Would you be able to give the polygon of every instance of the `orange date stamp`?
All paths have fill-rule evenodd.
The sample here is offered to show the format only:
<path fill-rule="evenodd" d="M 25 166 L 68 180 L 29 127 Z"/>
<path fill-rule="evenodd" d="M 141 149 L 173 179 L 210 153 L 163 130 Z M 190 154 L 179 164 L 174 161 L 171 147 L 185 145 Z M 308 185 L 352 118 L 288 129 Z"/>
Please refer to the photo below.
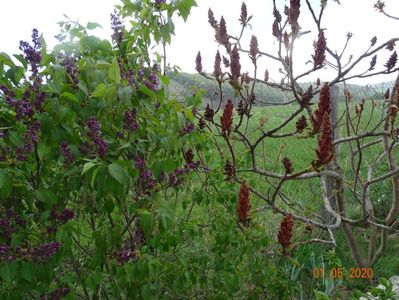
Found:
<path fill-rule="evenodd" d="M 333 268 L 329 271 L 325 271 L 324 268 L 313 268 L 312 271 L 312 275 L 314 279 L 320 278 L 324 278 L 327 274 L 328 275 L 333 279 L 342 279 L 344 276 L 344 268 L 340 267 L 336 267 L 338 268 Z M 372 268 L 349 268 L 348 277 L 350 279 L 369 279 L 373 278 L 374 274 L 374 272 Z"/>

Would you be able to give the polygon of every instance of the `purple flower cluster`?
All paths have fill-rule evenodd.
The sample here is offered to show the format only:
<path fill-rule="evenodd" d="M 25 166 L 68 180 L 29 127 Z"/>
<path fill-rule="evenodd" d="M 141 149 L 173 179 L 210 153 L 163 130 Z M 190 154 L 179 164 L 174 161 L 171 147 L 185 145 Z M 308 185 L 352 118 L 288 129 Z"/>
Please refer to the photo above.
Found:
<path fill-rule="evenodd" d="M 143 230 L 138 226 L 135 231 L 133 236 L 131 240 L 126 240 L 123 247 L 119 250 L 115 252 L 114 256 L 119 263 L 123 264 L 136 257 L 136 251 L 145 241 L 145 236 Z"/>
<path fill-rule="evenodd" d="M 200 162 L 189 162 L 191 163 L 186 163 L 184 166 L 184 168 L 176 168 L 173 173 L 172 172 L 169 176 L 169 185 L 173 187 L 175 187 L 179 185 L 183 180 L 183 176 L 188 174 L 192 171 L 197 170 L 200 164 Z"/>
<path fill-rule="evenodd" d="M 9 261 L 14 261 L 16 258 L 10 246 L 6 245 L 2 244 L 4 245 L 0 245 L 0 261 L 11 262 Z"/>
<path fill-rule="evenodd" d="M 42 244 L 37 247 L 33 248 L 31 253 L 33 260 L 38 261 L 45 261 L 51 256 L 57 253 L 61 247 L 61 243 L 57 242 L 49 242 L 51 243 L 46 243 Z"/>
<path fill-rule="evenodd" d="M 16 114 L 16 120 L 29 119 L 33 117 L 35 111 L 41 111 L 46 95 L 45 93 L 41 91 L 42 79 L 41 75 L 39 73 L 39 68 L 41 61 L 41 45 L 38 31 L 34 28 L 32 35 L 33 47 L 27 41 L 20 41 L 20 48 L 23 52 L 24 58 L 31 67 L 31 75 L 29 78 L 30 82 L 27 88 L 24 92 L 21 99 L 15 99 L 15 93 L 11 90 L 4 86 L 0 86 L 0 90 L 3 92 L 5 100 L 9 107 L 14 109 Z M 23 158 L 24 154 L 21 154 L 21 158 Z"/>
<path fill-rule="evenodd" d="M 91 155 L 92 150 L 92 146 L 86 141 L 85 141 L 80 145 L 78 145 L 78 148 L 81 154 L 85 156 L 89 155 L 90 153 Z"/>
<path fill-rule="evenodd" d="M 115 257 L 117 261 L 121 264 L 123 264 L 136 257 L 136 253 L 130 249 L 131 248 L 125 246 L 125 247 L 115 252 Z"/>
<path fill-rule="evenodd" d="M 143 191 L 150 191 L 154 189 L 156 184 L 152 171 L 147 169 L 148 170 L 142 170 L 140 173 L 140 179 Z"/>
<path fill-rule="evenodd" d="M 61 65 L 65 67 L 68 78 L 70 83 L 75 86 L 79 83 L 78 76 L 79 71 L 78 70 L 76 63 L 77 60 L 75 56 L 73 55 L 68 56 L 60 57 L 64 59 L 63 60 L 61 63 Z"/>
<path fill-rule="evenodd" d="M 146 168 L 146 164 L 143 158 L 138 154 L 136 154 L 134 158 L 135 162 L 135 168 L 139 170 L 142 170 Z"/>
<path fill-rule="evenodd" d="M 33 116 L 34 112 L 33 108 L 30 101 L 28 100 L 20 100 L 16 102 L 15 101 L 15 106 L 14 106 L 16 114 L 16 119 L 19 120 L 25 118 L 30 118 Z"/>
<path fill-rule="evenodd" d="M 29 45 L 29 43 L 25 41 L 20 41 L 20 45 L 19 49 L 23 51 L 25 60 L 29 63 L 31 67 L 32 75 L 30 79 L 33 80 L 38 77 L 39 66 L 41 62 L 42 57 L 41 56 L 41 44 L 38 31 L 37 29 L 33 29 L 32 34 L 32 38 L 33 46 Z"/>
<path fill-rule="evenodd" d="M 40 122 L 36 120 L 29 124 L 27 129 L 24 135 L 24 146 L 21 148 L 17 148 L 15 152 L 16 154 L 16 159 L 19 161 L 25 161 L 27 158 L 27 154 L 32 153 L 34 149 L 34 145 L 39 141 L 39 137 L 38 134 L 40 130 Z"/>
<path fill-rule="evenodd" d="M 192 133 L 195 128 L 195 125 L 194 124 L 190 122 L 186 122 L 186 123 L 183 128 L 182 127 L 179 131 L 179 136 L 181 136 L 181 137 L 188 134 Z"/>
<path fill-rule="evenodd" d="M 152 171 L 147 168 L 146 163 L 142 157 L 138 154 L 136 154 L 134 159 L 135 161 L 135 166 L 140 172 L 139 178 L 138 180 L 138 184 L 142 192 L 148 192 L 154 189 L 156 184 L 155 178 L 154 177 Z"/>
<path fill-rule="evenodd" d="M 122 20 L 121 22 L 120 16 L 115 9 L 113 14 L 112 12 L 111 15 L 111 28 L 113 31 L 112 38 L 118 46 L 120 45 L 122 41 L 124 36 L 123 29 Z"/>
<path fill-rule="evenodd" d="M 70 164 L 74 159 L 74 157 L 72 153 L 71 149 L 69 145 L 66 141 L 63 141 L 60 146 L 60 151 L 64 158 L 66 164 Z"/>
<path fill-rule="evenodd" d="M 14 91 L 11 90 L 6 87 L 7 86 L 2 85 L 1 87 L 0 85 L 0 91 L 2 91 L 4 95 L 6 103 L 11 107 L 15 107 L 16 104 L 15 95 Z"/>
<path fill-rule="evenodd" d="M 26 142 L 28 141 L 37 143 L 39 140 L 38 134 L 40 130 L 40 122 L 37 120 L 32 123 L 31 123 L 26 132 L 24 136 Z"/>
<path fill-rule="evenodd" d="M 147 78 L 143 68 L 139 68 L 137 75 L 138 82 L 140 82 L 146 86 L 148 88 L 155 92 L 158 90 L 159 86 L 159 79 L 157 75 L 161 70 L 158 64 L 154 64 Z M 134 80 L 129 80 L 129 82 L 133 81 Z"/>
<path fill-rule="evenodd" d="M 74 218 L 75 214 L 72 210 L 68 208 L 64 208 L 61 212 L 57 212 L 56 208 L 54 207 L 53 207 L 50 212 L 50 214 L 49 218 L 58 222 L 59 223 L 63 224 L 67 223 L 70 219 Z"/>
<path fill-rule="evenodd" d="M 52 292 L 46 296 L 45 295 L 41 295 L 40 298 L 40 300 L 47 300 L 45 299 L 52 300 L 59 300 L 66 296 L 70 291 L 70 289 L 65 287 L 63 288 L 57 288 Z"/>
<path fill-rule="evenodd" d="M 4 239 L 9 242 L 11 239 L 11 235 L 15 232 L 16 228 L 13 226 L 8 218 L 5 217 L 0 220 L 0 236 Z"/>
<path fill-rule="evenodd" d="M 0 220 L 0 238 L 3 238 L 8 244 L 11 240 L 11 236 L 15 231 L 16 233 L 17 227 L 22 227 L 22 228 L 26 226 L 26 221 L 18 214 L 13 210 L 15 209 L 9 208 Z"/>
<path fill-rule="evenodd" d="M 155 0 L 155 6 L 159 8 L 162 4 L 166 3 L 166 0 Z"/>
<path fill-rule="evenodd" d="M 107 141 L 103 140 L 102 135 L 100 129 L 100 123 L 93 117 L 89 117 L 89 118 L 86 123 L 88 128 L 89 128 L 88 135 L 95 145 L 97 145 L 98 149 L 98 153 L 101 157 L 105 157 L 106 151 L 107 153 L 108 146 Z"/>
<path fill-rule="evenodd" d="M 146 87 L 147 87 L 153 91 L 157 91 L 158 90 L 159 82 L 158 78 L 155 72 L 153 71 L 152 71 L 149 76 L 148 78 L 145 82 Z"/>
<path fill-rule="evenodd" d="M 57 219 L 60 223 L 64 224 L 66 223 L 75 216 L 74 212 L 71 210 L 67 208 L 65 208 L 58 214 Z"/>
<path fill-rule="evenodd" d="M 138 125 L 136 119 L 136 110 L 134 109 L 130 110 L 125 110 L 124 115 L 123 121 L 124 123 L 123 128 L 129 131 L 129 132 L 133 132 L 137 130 L 138 129 Z"/>

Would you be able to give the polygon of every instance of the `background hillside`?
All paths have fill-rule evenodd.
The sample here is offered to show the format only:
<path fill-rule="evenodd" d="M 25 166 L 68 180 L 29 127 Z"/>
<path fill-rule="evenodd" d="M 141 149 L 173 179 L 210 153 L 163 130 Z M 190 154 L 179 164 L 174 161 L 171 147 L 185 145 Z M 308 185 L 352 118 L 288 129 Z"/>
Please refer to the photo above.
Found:
<path fill-rule="evenodd" d="M 168 76 L 170 79 L 170 84 L 169 88 L 171 93 L 176 95 L 182 99 L 187 96 L 192 95 L 196 88 L 201 88 L 207 92 L 204 96 L 203 107 L 212 100 L 216 101 L 218 96 L 215 94 L 218 90 L 217 83 L 198 74 L 183 73 L 169 73 Z M 376 99 L 381 99 L 388 88 L 391 89 L 394 83 L 393 80 L 379 83 L 367 85 L 351 84 L 347 84 L 347 86 L 352 95 L 355 100 L 359 100 L 363 98 L 367 100 Z M 255 92 L 257 99 L 264 103 L 262 106 L 271 105 L 292 100 L 288 93 L 272 88 L 262 84 L 257 84 L 255 88 Z M 235 103 L 236 97 L 233 90 L 230 85 L 226 83 L 224 87 L 225 98 L 231 98 Z M 344 91 L 343 84 L 338 84 L 339 88 L 339 101 L 344 101 Z M 316 85 L 312 82 L 307 83 L 301 83 L 304 89 L 311 85 Z"/>

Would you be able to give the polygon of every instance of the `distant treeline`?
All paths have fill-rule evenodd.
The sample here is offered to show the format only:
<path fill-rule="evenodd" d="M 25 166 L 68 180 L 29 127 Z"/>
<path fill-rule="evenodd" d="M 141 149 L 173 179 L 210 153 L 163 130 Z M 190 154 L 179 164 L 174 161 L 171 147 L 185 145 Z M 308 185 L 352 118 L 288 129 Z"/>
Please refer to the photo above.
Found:
<path fill-rule="evenodd" d="M 191 74 L 180 72 L 182 73 L 169 73 L 170 83 L 169 90 L 183 100 L 185 96 L 190 96 L 199 88 L 204 89 L 206 92 L 203 103 L 204 106 L 211 101 L 219 101 L 217 81 L 210 80 L 198 74 Z M 346 84 L 354 100 L 361 100 L 363 97 L 365 100 L 376 99 L 382 99 L 387 88 L 392 88 L 394 82 L 392 81 L 369 85 Z M 276 104 L 284 102 L 288 102 L 292 100 L 292 94 L 275 89 L 263 84 L 256 84 L 255 89 L 256 100 L 259 100 L 258 105 L 263 106 Z M 224 99 L 231 98 L 233 102 L 237 102 L 239 98 L 230 85 L 226 82 L 223 86 Z M 344 98 L 344 88 L 342 83 L 338 84 L 339 87 L 338 100 L 343 102 Z M 309 85 L 315 86 L 315 83 L 301 83 L 302 89 L 307 89 Z"/>

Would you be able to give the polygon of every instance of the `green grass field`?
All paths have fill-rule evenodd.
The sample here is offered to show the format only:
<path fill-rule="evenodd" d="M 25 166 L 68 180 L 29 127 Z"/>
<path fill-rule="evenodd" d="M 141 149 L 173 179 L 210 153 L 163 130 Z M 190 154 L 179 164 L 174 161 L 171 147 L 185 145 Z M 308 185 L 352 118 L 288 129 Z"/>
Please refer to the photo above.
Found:
<path fill-rule="evenodd" d="M 286 138 L 266 138 L 257 151 L 258 161 L 258 166 L 265 170 L 283 173 L 282 159 L 285 155 L 291 159 L 295 171 L 301 170 L 308 167 L 315 158 L 315 149 L 317 145 L 317 137 L 306 137 L 307 132 Z M 340 285 L 336 282 L 313 282 L 309 275 L 313 267 L 324 264 L 325 248 L 315 244 L 311 244 L 298 249 L 294 257 L 298 264 L 298 276 L 306 277 L 305 282 L 309 283 L 310 288 L 321 287 L 331 291 L 335 290 L 336 299 L 342 299 L 343 292 L 356 288 L 364 289 L 367 282 L 361 279 L 353 280 Z M 323 207 L 318 177 L 310 180 L 297 180 L 285 182 L 281 190 L 288 198 L 295 199 L 295 203 L 277 203 L 277 205 L 296 213 L 297 204 L 304 210 L 305 216 L 309 216 L 320 211 Z M 252 142 L 262 133 L 258 128 L 262 119 L 266 119 L 263 130 L 271 129 L 278 125 L 295 110 L 296 106 L 274 106 L 255 109 L 248 125 L 247 131 Z M 217 199 L 221 205 L 211 206 L 194 206 L 192 213 L 197 223 L 204 224 L 212 224 L 212 216 L 217 216 L 226 211 L 230 218 L 234 218 L 237 193 L 239 186 L 231 184 L 231 189 L 225 199 Z M 257 208 L 265 204 L 263 200 L 251 195 L 251 206 L 252 210 L 251 219 L 252 225 L 258 229 L 258 233 L 264 232 L 265 236 L 276 237 L 281 216 L 270 210 L 264 210 L 254 213 Z M 389 277 L 399 272 L 399 258 L 397 257 L 398 243 L 391 243 L 384 256 L 374 267 L 376 277 Z M 377 105 L 372 109 L 371 101 L 366 103 L 359 126 L 359 132 L 370 130 L 380 122 L 383 105 L 383 101 L 376 101 Z M 382 216 L 389 210 L 388 201 L 381 201 L 381 197 L 387 200 L 391 194 L 391 188 L 387 180 L 373 187 L 371 195 L 378 218 Z M 335 231 L 338 246 L 336 252 L 346 271 L 355 266 L 345 239 L 341 231 Z M 266 180 L 260 176 L 252 173 L 246 173 L 240 177 L 248 180 L 250 185 L 265 195 L 272 192 L 271 184 L 277 185 L 278 180 Z M 354 178 L 349 157 L 348 145 L 342 144 L 339 159 L 349 185 L 353 184 Z M 360 170 L 360 175 L 364 177 L 368 165 L 382 153 L 382 147 L 380 143 L 366 149 L 363 154 L 363 166 Z M 232 143 L 237 155 L 237 160 L 241 168 L 248 168 L 247 150 L 240 141 L 233 139 Z M 345 193 L 349 217 L 355 218 L 361 216 L 361 208 L 348 189 Z M 293 241 L 304 239 L 304 224 L 297 222 Z M 366 232 L 356 231 L 358 241 L 367 252 Z M 343 117 L 338 125 L 339 137 L 347 136 Z M 374 178 L 387 171 L 387 164 L 381 163 L 374 173 Z M 286 133 L 294 131 L 296 118 L 279 133 Z M 196 246 L 206 253 L 212 252 L 203 241 L 197 241 Z M 339 103 L 339 117 L 345 112 L 345 103 Z M 355 113 L 355 107 L 358 103 L 353 101 L 349 106 L 353 117 Z M 212 245 L 212 227 L 205 236 Z M 227 147 L 223 147 L 223 151 L 227 158 L 229 154 Z M 366 138 L 364 144 L 373 139 Z M 225 145 L 220 137 L 220 145 Z M 195 196 L 191 195 L 191 200 L 195 200 Z M 218 152 L 214 151 L 213 155 L 217 156 Z M 214 118 L 219 121 L 219 116 Z M 212 199 L 206 200 L 212 202 Z"/>

